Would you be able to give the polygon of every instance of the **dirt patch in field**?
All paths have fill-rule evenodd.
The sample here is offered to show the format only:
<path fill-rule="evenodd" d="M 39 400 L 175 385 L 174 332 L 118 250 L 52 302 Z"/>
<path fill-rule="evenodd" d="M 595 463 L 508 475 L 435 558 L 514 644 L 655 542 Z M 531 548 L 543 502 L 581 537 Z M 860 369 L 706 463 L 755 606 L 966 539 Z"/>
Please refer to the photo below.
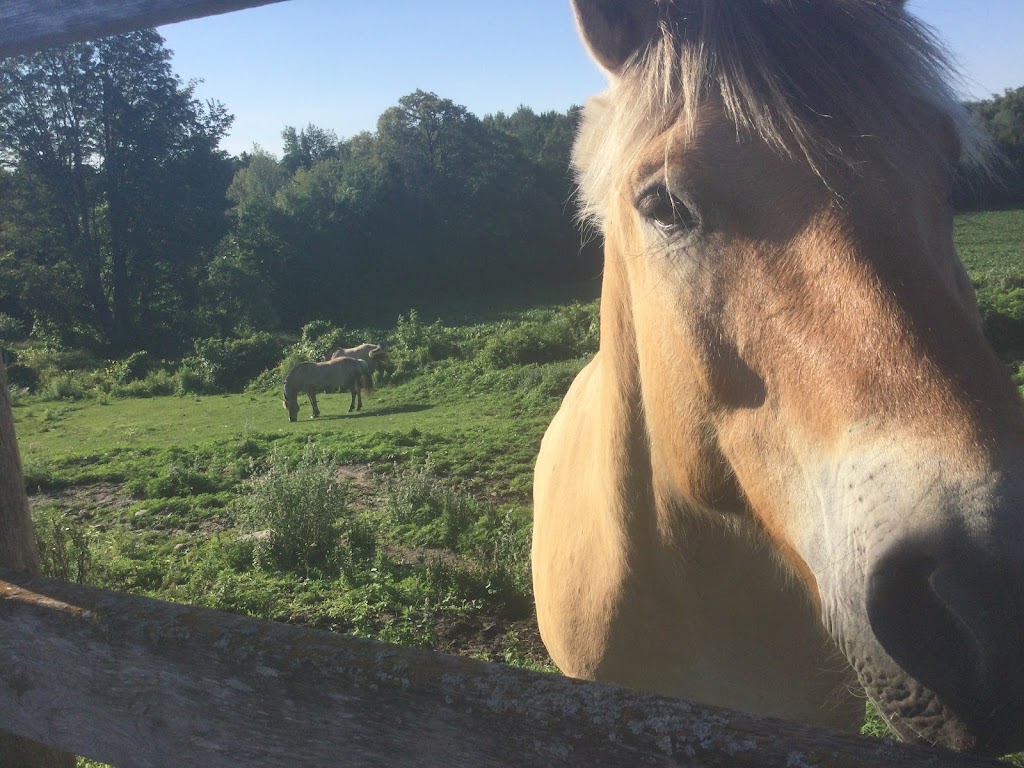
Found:
<path fill-rule="evenodd" d="M 515 621 L 506 618 L 478 616 L 440 617 L 435 627 L 437 639 L 436 647 L 438 651 L 455 655 L 470 656 L 496 662 L 519 661 L 528 660 L 537 664 L 552 664 L 540 636 L 535 616 Z"/>
<path fill-rule="evenodd" d="M 122 484 L 107 482 L 100 482 L 92 484 L 72 487 L 29 495 L 30 508 L 34 511 L 52 505 L 78 517 L 90 518 L 98 511 L 108 512 L 125 510 L 137 502 L 127 493 Z"/>
<path fill-rule="evenodd" d="M 345 489 L 347 502 L 352 509 L 366 510 L 372 507 L 376 492 L 377 482 L 370 468 L 364 465 L 347 464 L 338 466 L 335 471 L 335 481 Z"/>

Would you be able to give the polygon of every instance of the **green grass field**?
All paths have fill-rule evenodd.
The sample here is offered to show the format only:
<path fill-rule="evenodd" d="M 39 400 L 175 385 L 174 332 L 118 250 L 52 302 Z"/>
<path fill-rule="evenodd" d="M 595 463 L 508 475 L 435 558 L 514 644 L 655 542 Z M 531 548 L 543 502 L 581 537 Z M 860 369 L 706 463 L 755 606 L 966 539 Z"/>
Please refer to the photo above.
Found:
<path fill-rule="evenodd" d="M 1024 280 L 1024 210 L 973 212 L 959 215 L 956 220 L 954 235 L 960 255 L 972 278 L 980 282 L 1012 280 Z"/>
<path fill-rule="evenodd" d="M 593 283 L 565 295 L 500 304 L 469 302 L 425 316 L 445 318 L 443 345 L 460 353 L 426 355 L 433 338 L 423 342 L 423 365 L 380 385 L 361 413 L 347 414 L 348 394 L 321 396 L 322 418 L 313 421 L 304 401 L 298 423 L 289 423 L 276 390 L 262 389 L 240 394 L 121 398 L 103 394 L 56 400 L 22 393 L 15 400 L 15 423 L 44 560 L 51 574 L 136 593 L 549 670 L 533 617 L 528 564 L 532 466 L 544 431 L 573 375 L 582 367 L 595 343 L 551 342 L 542 329 L 562 321 L 575 328 L 596 318 L 596 303 L 561 316 L 559 306 L 593 291 Z M 1024 278 L 1024 211 L 965 214 L 957 218 L 956 237 L 966 265 L 979 285 L 1005 285 Z M 522 362 L 522 351 L 548 343 L 552 351 L 543 362 Z M 309 508 L 307 519 L 294 519 L 295 507 Z"/>

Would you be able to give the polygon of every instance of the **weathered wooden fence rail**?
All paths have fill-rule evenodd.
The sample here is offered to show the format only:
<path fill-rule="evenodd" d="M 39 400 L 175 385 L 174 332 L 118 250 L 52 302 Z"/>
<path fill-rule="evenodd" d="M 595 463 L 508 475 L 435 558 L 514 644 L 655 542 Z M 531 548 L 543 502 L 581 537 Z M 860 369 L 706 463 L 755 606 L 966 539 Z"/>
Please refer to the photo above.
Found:
<path fill-rule="evenodd" d="M 0 768 L 44 768 L 74 766 L 73 752 L 122 767 L 403 766 L 458 768 L 498 766 L 728 766 L 732 767 L 995 766 L 998 762 L 835 734 L 805 726 L 579 681 L 43 579 L 38 568 L 3 365 L 0 360 L 0 729 Z M 278 0 L 8 0 L 0 5 L 0 58 L 60 44 L 264 4 Z"/>
<path fill-rule="evenodd" d="M 274 3 L 282 0 L 4 0 L 0 5 L 0 57 L 33 52 L 46 47 L 91 39 L 159 25 Z"/>
<path fill-rule="evenodd" d="M 0 724 L 19 735 L 127 768 L 135 766 L 366 766 L 471 767 L 754 766 L 993 766 L 995 762 L 827 732 L 799 725 L 561 677 L 64 583 L 3 572 L 0 591 Z"/>

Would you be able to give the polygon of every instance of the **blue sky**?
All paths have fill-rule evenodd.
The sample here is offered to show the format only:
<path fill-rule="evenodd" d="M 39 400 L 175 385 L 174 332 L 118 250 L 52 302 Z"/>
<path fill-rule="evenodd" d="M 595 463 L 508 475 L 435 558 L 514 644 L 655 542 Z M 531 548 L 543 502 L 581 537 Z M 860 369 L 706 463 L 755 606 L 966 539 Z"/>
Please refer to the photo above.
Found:
<path fill-rule="evenodd" d="M 173 68 L 184 80 L 203 79 L 197 95 L 222 101 L 237 118 L 224 147 L 234 154 L 258 144 L 279 155 L 281 130 L 289 124 L 300 128 L 310 123 L 334 130 L 341 138 L 374 128 L 378 114 L 418 87 L 453 100 L 479 116 L 527 105 L 537 110 L 563 110 L 601 89 L 604 81 L 579 44 L 567 0 L 369 0 L 293 0 L 278 4 L 159 28 L 174 53 Z M 1024 0 L 909 0 L 908 7 L 933 27 L 952 50 L 965 75 L 967 95 L 979 98 L 1024 84 Z"/>

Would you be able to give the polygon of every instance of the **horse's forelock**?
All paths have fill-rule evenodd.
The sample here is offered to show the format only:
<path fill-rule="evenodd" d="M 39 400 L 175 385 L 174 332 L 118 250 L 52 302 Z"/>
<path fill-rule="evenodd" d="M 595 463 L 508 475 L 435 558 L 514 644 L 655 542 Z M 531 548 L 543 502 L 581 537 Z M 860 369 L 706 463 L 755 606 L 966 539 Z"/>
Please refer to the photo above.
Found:
<path fill-rule="evenodd" d="M 682 131 L 682 141 L 696 125 L 700 108 L 711 97 L 718 98 L 741 136 L 758 138 L 785 155 L 804 160 L 823 178 L 835 166 L 851 167 L 863 159 L 851 144 L 856 136 L 886 153 L 894 136 L 907 134 L 931 144 L 929 124 L 935 117 L 919 107 L 924 101 L 949 118 L 960 140 L 966 161 L 984 167 L 988 148 L 951 87 L 958 79 L 943 48 L 925 25 L 904 12 L 900 3 L 846 0 L 782 3 L 765 0 L 690 0 L 661 5 L 663 17 L 656 36 L 627 62 L 604 95 L 588 102 L 574 152 L 582 217 L 603 224 L 603 204 L 610 191 L 619 189 L 636 156 L 652 139 L 670 128 Z M 945 157 L 944 147 L 934 150 Z"/>

